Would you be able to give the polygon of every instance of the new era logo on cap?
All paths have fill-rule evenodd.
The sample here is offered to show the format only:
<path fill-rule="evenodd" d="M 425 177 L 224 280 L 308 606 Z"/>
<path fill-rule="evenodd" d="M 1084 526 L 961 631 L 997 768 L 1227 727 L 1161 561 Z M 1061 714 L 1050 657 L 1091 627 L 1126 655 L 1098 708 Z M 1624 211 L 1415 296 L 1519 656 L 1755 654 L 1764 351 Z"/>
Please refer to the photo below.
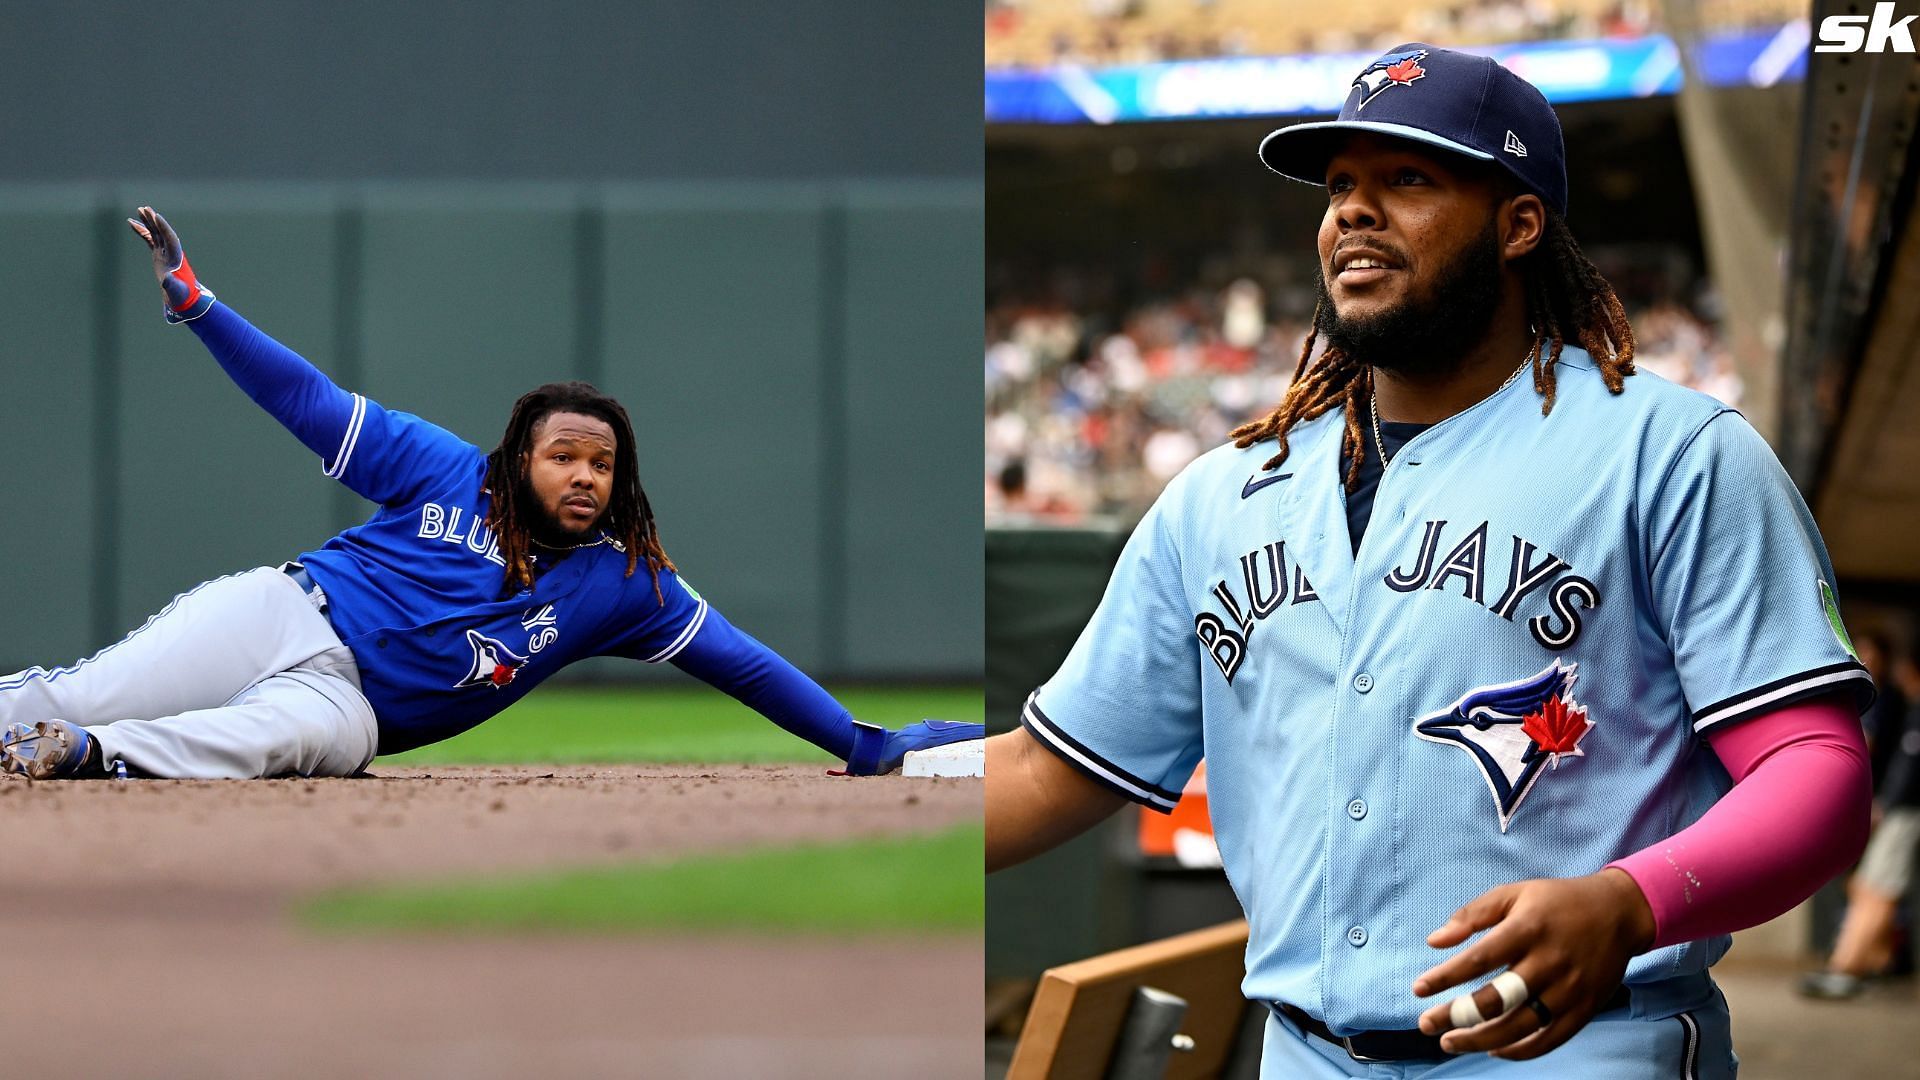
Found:
<path fill-rule="evenodd" d="M 1337 119 L 1296 125 L 1273 132 L 1261 143 L 1260 159 L 1283 176 L 1317 185 L 1325 184 L 1327 166 L 1349 136 L 1360 133 L 1404 139 L 1502 167 L 1555 211 L 1566 213 L 1567 183 L 1559 120 L 1542 92 L 1486 55 L 1448 50 L 1416 42 L 1400 45 L 1371 61 L 1356 75 Z M 1528 132 L 1527 141 L 1517 136 L 1520 129 Z"/>

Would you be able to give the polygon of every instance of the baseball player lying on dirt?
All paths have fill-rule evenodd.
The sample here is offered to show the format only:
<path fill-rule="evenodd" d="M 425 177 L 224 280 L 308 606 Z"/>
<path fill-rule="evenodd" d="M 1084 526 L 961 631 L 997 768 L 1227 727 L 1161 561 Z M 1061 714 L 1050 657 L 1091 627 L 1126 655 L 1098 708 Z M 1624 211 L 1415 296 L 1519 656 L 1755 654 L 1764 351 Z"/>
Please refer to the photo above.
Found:
<path fill-rule="evenodd" d="M 1767 445 L 1736 411 L 1633 368 L 1634 336 L 1615 293 L 1573 241 L 1560 123 L 1541 92 L 1492 60 L 1414 43 L 1393 50 L 1358 73 L 1339 118 L 1271 134 L 1260 155 L 1273 170 L 1326 191 L 1316 250 L 1321 297 L 1295 380 L 1280 404 L 1176 476 L 1130 537 L 1100 606 L 1059 671 L 1028 700 L 1022 728 L 988 741 L 986 862 L 1007 866 L 1090 826 L 1128 800 L 1169 811 L 1203 754 L 1219 854 L 1251 924 L 1244 993 L 1267 1006 L 1263 1077 L 1732 1077 L 1728 1008 L 1708 972 L 1736 931 L 1795 905 L 1858 855 L 1866 831 L 1868 776 L 1858 715 L 1873 690 L 1840 625 L 1827 556 L 1808 510 Z"/>
<path fill-rule="evenodd" d="M 493 716 L 574 660 L 606 655 L 673 664 L 730 694 L 785 729 L 845 760 L 849 775 L 887 774 L 912 750 L 983 737 L 980 724 L 929 721 L 893 731 L 859 721 L 806 675 L 729 623 L 681 578 L 665 552 L 639 477 L 629 416 L 617 402 L 580 382 L 543 385 L 517 401 L 499 447 L 489 454 L 432 424 L 341 389 L 306 361 L 258 331 L 197 282 L 175 233 L 159 213 L 142 207 L 131 228 L 150 247 L 170 323 L 188 322 L 237 385 L 324 460 L 325 473 L 380 506 L 370 519 L 281 567 L 264 567 L 216 579 L 184 593 L 122 641 L 68 668 L 33 668 L 0 680 L 0 768 L 35 779 L 100 777 L 231 778 L 346 776 L 362 772 L 374 757 L 444 740 Z"/>

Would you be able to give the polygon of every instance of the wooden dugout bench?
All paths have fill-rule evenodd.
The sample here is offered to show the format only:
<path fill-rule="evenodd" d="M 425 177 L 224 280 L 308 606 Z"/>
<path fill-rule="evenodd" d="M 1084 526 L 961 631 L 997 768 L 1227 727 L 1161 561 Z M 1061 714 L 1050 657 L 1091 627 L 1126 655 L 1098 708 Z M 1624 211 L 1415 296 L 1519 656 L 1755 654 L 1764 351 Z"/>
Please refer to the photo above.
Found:
<path fill-rule="evenodd" d="M 1199 1080 L 1242 1072 L 1246 1066 L 1243 1033 L 1250 1004 L 1239 994 L 1249 929 L 1243 919 L 1048 969 L 1042 976 L 1008 1071 L 1008 1080 L 1096 1080 L 1125 1073 L 1126 1062 L 1114 1060 L 1141 987 L 1176 996 L 1187 1004 L 1177 1029 L 1192 1045 L 1167 1055 L 1164 1074 L 1170 1080 Z M 1259 1047 L 1252 1044 L 1255 1067 Z"/>

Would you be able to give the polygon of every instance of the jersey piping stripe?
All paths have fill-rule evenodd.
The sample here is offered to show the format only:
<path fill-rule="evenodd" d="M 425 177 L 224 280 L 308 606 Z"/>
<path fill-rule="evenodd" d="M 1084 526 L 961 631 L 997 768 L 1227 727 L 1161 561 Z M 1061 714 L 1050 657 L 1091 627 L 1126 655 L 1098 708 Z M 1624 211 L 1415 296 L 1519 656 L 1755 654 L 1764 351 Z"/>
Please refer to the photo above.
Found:
<path fill-rule="evenodd" d="M 1108 762 L 1058 728 L 1037 706 L 1037 692 L 1030 696 L 1023 711 L 1022 724 L 1046 746 L 1086 775 L 1134 801 L 1143 803 L 1163 812 L 1171 812 L 1179 796 L 1147 782 Z"/>
<path fill-rule="evenodd" d="M 1699 1043 L 1699 1031 L 1697 1023 L 1690 1013 L 1681 1013 L 1677 1017 L 1685 1030 L 1685 1049 L 1683 1063 L 1682 1080 L 1697 1080 L 1697 1066 Z"/>
<path fill-rule="evenodd" d="M 669 660 L 687 645 L 697 633 L 708 613 L 708 605 L 703 599 L 692 618 L 676 639 L 666 648 L 647 659 L 647 663 L 656 663 Z"/>
<path fill-rule="evenodd" d="M 325 475 L 336 480 L 342 476 L 355 448 L 363 424 L 366 407 L 366 399 L 362 395 L 354 394 L 354 407 L 342 439 L 342 443 L 333 464 L 325 469 Z"/>
<path fill-rule="evenodd" d="M 239 574 L 228 574 L 205 582 L 188 591 L 178 595 L 162 609 L 151 616 L 139 627 L 125 635 L 121 640 L 74 664 L 49 671 L 42 667 L 32 667 L 0 682 L 0 691 L 19 687 L 38 677 L 50 682 L 65 674 L 74 673 L 142 633 L 171 612 L 184 600 L 215 583 L 235 577 Z"/>
<path fill-rule="evenodd" d="M 1867 691 L 1871 693 L 1871 679 L 1865 669 L 1855 661 L 1815 669 L 1775 681 L 1723 700 L 1696 712 L 1693 727 L 1696 732 L 1732 719 L 1741 719 L 1779 708 L 1817 694 L 1826 688 L 1858 680 L 1865 682 Z"/>

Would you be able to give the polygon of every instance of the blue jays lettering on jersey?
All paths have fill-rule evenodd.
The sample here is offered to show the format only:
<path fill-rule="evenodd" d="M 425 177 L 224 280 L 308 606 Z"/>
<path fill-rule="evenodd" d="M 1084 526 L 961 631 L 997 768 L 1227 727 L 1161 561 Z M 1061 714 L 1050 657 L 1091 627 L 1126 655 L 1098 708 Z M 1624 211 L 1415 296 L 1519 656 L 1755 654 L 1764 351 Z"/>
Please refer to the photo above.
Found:
<path fill-rule="evenodd" d="M 379 506 L 371 518 L 299 558 L 328 600 L 327 617 L 357 661 L 363 691 L 379 722 L 379 753 L 388 754 L 445 739 L 492 717 L 569 663 L 602 654 L 676 665 L 727 692 L 795 734 L 844 757 L 852 748 L 852 718 L 826 692 L 763 645 L 733 627 L 672 570 L 659 572 L 660 597 L 643 561 L 629 578 L 626 551 L 604 532 L 540 572 L 532 589 L 501 597 L 505 568 L 498 541 L 488 528 L 487 456 L 477 447 L 428 422 L 341 389 L 302 359 L 219 303 L 191 325 L 236 384 L 322 458 L 325 473 Z"/>
<path fill-rule="evenodd" d="M 1346 418 L 1336 410 L 1294 429 L 1283 483 L 1263 468 L 1273 445 L 1212 450 L 1175 478 L 1130 537 L 1099 608 L 1058 672 L 1030 698 L 1022 721 L 1034 737 L 1101 784 L 1166 811 L 1204 753 L 1212 818 L 1226 872 L 1251 922 L 1245 994 L 1298 1006 L 1340 1032 L 1411 1029 L 1426 1005 L 1409 986 L 1435 959 L 1424 934 L 1489 887 L 1534 877 L 1583 875 L 1674 834 L 1701 815 L 1730 785 L 1699 732 L 1839 689 L 1870 697 L 1872 686 L 1827 611 L 1832 571 L 1810 515 L 1767 445 L 1735 411 L 1644 372 L 1610 395 L 1587 354 L 1569 346 L 1560 360 L 1557 404 L 1548 416 L 1525 379 L 1411 438 L 1385 468 L 1357 551 L 1350 543 L 1339 452 Z M 1710 990 L 1701 974 L 1727 947 L 1723 938 L 1666 947 L 1631 960 L 1636 1015 L 1676 1015 Z"/>

